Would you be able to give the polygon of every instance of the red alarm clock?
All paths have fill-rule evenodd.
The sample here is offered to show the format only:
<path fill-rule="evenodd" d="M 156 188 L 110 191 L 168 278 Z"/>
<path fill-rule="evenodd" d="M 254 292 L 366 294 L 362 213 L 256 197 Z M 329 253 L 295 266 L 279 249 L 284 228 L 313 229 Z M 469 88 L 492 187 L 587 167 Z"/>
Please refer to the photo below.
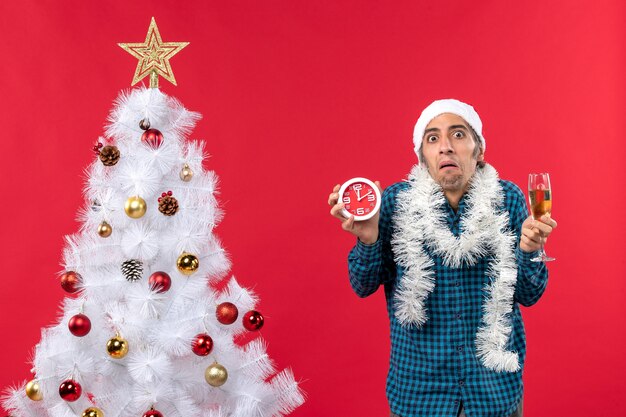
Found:
<path fill-rule="evenodd" d="M 354 214 L 355 221 L 363 221 L 372 218 L 380 208 L 381 202 L 381 196 L 378 187 L 371 181 L 365 178 L 357 177 L 344 182 L 339 191 L 339 202 L 344 203 L 343 215 L 347 218 Z"/>

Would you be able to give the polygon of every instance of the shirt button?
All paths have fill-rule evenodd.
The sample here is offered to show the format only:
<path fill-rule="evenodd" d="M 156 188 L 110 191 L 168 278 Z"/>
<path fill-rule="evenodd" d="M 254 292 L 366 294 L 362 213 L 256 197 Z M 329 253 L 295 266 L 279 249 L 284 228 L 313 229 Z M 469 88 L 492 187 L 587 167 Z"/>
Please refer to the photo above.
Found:
<path fill-rule="evenodd" d="M 460 281 L 456 280 L 458 281 L 455 281 L 455 286 L 458 287 L 460 286 Z"/>
<path fill-rule="evenodd" d="M 464 380 L 459 380 L 459 384 L 460 386 L 464 386 L 465 382 Z"/>
<path fill-rule="evenodd" d="M 463 351 L 463 347 L 465 346 L 461 345 L 457 347 L 457 349 L 460 353 L 461 352 Z"/>
<path fill-rule="evenodd" d="M 462 316 L 460 315 L 462 314 L 457 313 L 455 317 L 460 320 Z"/>

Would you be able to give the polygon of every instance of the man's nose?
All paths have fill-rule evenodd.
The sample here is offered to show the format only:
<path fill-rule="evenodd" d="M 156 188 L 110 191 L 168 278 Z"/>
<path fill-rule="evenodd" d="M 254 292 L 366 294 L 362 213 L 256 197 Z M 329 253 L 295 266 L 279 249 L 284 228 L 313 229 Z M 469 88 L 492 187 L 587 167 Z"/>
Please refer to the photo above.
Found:
<path fill-rule="evenodd" d="M 451 153 L 453 150 L 451 144 L 451 142 L 447 136 L 442 136 L 439 142 L 439 153 L 445 154 L 446 153 Z"/>

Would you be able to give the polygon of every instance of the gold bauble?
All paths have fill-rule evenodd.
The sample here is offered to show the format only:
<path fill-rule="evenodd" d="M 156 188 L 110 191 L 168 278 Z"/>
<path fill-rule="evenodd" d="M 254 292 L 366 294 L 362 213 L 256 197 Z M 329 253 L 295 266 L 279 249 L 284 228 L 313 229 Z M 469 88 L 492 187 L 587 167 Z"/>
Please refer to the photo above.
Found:
<path fill-rule="evenodd" d="M 116 336 L 112 338 L 107 342 L 107 352 L 111 357 L 116 359 L 120 359 L 126 356 L 129 350 L 128 342 L 120 336 Z"/>
<path fill-rule="evenodd" d="M 147 206 L 145 200 L 138 196 L 134 196 L 128 198 L 125 204 L 124 208 L 127 215 L 132 218 L 137 219 L 142 217 L 146 214 Z"/>
<path fill-rule="evenodd" d="M 91 407 L 87 409 L 82 413 L 82 417 L 104 417 L 104 413 L 99 408 L 95 407 Z"/>
<path fill-rule="evenodd" d="M 225 367 L 215 362 L 206 369 L 205 374 L 205 378 L 207 383 L 213 387 L 217 387 L 221 386 L 226 382 L 228 377 L 228 373 Z"/>
<path fill-rule="evenodd" d="M 103 221 L 98 227 L 98 233 L 101 237 L 105 238 L 109 237 L 112 233 L 112 227 L 105 221 Z"/>
<path fill-rule="evenodd" d="M 192 179 L 194 173 L 191 169 L 188 164 L 185 164 L 179 175 L 180 175 L 181 180 L 188 182 Z"/>
<path fill-rule="evenodd" d="M 186 275 L 190 275 L 194 273 L 198 269 L 199 265 L 199 260 L 195 255 L 187 253 L 182 253 L 179 257 L 177 261 L 177 266 L 180 272 Z"/>
<path fill-rule="evenodd" d="M 39 401 L 43 399 L 41 388 L 37 380 L 31 380 L 31 381 L 27 383 L 25 388 L 26 394 L 31 400 L 35 401 Z"/>

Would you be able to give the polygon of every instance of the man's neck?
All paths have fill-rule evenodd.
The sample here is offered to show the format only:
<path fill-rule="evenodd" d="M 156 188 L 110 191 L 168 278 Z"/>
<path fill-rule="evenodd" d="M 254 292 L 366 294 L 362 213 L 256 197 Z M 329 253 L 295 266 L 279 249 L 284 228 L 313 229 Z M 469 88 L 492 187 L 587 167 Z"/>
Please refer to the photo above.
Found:
<path fill-rule="evenodd" d="M 455 190 L 453 191 L 444 191 L 444 195 L 448 202 L 448 203 L 451 207 L 455 213 L 457 212 L 459 207 L 459 203 L 461 199 L 465 193 L 465 190 Z"/>

